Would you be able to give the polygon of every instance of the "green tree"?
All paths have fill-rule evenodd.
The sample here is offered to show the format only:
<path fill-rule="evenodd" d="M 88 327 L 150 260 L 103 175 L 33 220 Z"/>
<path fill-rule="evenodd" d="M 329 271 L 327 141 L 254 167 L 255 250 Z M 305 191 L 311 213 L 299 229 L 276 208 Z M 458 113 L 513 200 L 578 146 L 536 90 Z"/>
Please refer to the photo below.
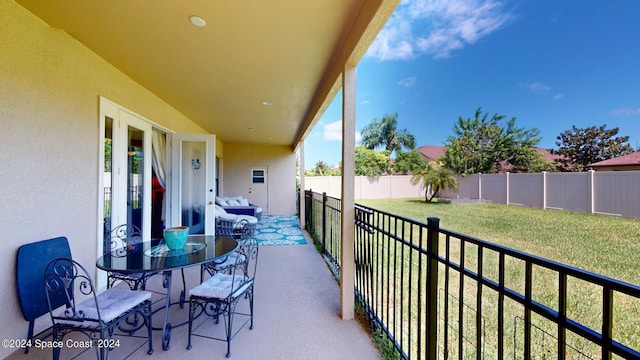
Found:
<path fill-rule="evenodd" d="M 361 176 L 376 177 L 390 173 L 391 166 L 391 162 L 388 151 L 375 152 L 374 150 L 368 149 L 362 146 L 356 146 L 355 151 L 355 176 Z"/>
<path fill-rule="evenodd" d="M 112 172 L 112 139 L 105 139 L 104 142 L 104 172 L 108 173 Z"/>
<path fill-rule="evenodd" d="M 542 155 L 535 151 L 535 145 L 540 141 L 538 129 L 534 128 L 528 129 L 517 127 L 515 116 L 507 120 L 505 125 L 501 124 L 505 117 L 504 115 L 494 114 L 490 119 L 488 113 L 482 113 L 482 109 L 478 108 L 473 119 L 459 117 L 458 121 L 453 128 L 454 136 L 449 136 L 445 143 L 446 148 L 443 160 L 445 166 L 462 175 L 477 173 L 497 173 L 506 169 L 513 172 L 530 172 L 537 171 L 544 163 Z"/>
<path fill-rule="evenodd" d="M 451 189 L 457 190 L 458 186 L 458 183 L 455 172 L 448 168 L 439 164 L 429 163 L 426 167 L 413 175 L 411 181 L 413 185 L 421 184 L 425 191 L 425 202 L 431 202 L 440 190 Z"/>
<path fill-rule="evenodd" d="M 556 145 L 559 146 L 558 150 L 552 150 L 553 154 L 561 155 L 562 157 L 556 161 L 557 167 L 563 171 L 582 171 L 588 169 L 588 165 L 597 162 L 628 154 L 634 152 L 633 148 L 627 143 L 629 138 L 628 136 L 615 136 L 619 133 L 619 128 L 606 129 L 606 124 L 598 127 L 594 126 L 583 128 L 578 128 L 573 125 L 571 130 L 567 130 L 561 133 L 557 138 Z"/>
<path fill-rule="evenodd" d="M 397 130 L 397 113 L 385 115 L 382 119 L 374 119 L 362 129 L 362 144 L 365 148 L 373 150 L 377 147 L 382 146 L 390 153 L 407 148 L 411 150 L 415 148 L 415 138 L 405 129 Z"/>
<path fill-rule="evenodd" d="M 320 160 L 315 164 L 314 168 L 305 171 L 305 176 L 333 176 L 340 175 L 339 170 L 333 168 L 324 161 Z"/>
<path fill-rule="evenodd" d="M 416 173 L 426 167 L 426 164 L 422 155 L 419 151 L 413 150 L 406 152 L 399 150 L 396 155 L 393 167 L 395 172 L 406 174 L 411 173 Z"/>

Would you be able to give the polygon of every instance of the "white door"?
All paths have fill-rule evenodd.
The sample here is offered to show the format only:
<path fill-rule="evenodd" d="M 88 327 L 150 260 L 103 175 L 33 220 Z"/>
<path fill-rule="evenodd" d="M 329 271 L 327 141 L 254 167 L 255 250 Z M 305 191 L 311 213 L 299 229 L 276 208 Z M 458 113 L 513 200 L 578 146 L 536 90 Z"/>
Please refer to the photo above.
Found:
<path fill-rule="evenodd" d="M 144 240 L 150 240 L 151 224 L 151 140 L 152 128 L 151 124 L 135 114 L 101 97 L 101 121 L 104 131 L 101 138 L 104 144 L 101 156 L 104 166 L 101 172 L 101 182 L 103 189 L 100 195 L 100 212 L 104 225 L 99 231 L 101 244 L 98 248 L 99 256 L 105 251 L 109 251 L 111 245 L 107 238 L 111 229 L 123 224 L 133 225 L 141 229 Z"/>
<path fill-rule="evenodd" d="M 268 206 L 268 187 L 267 166 L 251 166 L 248 173 L 250 176 L 249 180 L 248 193 L 247 197 L 250 203 L 262 207 L 264 215 L 269 213 Z"/>
<path fill-rule="evenodd" d="M 150 241 L 151 225 L 151 140 L 152 128 L 149 123 L 122 109 L 119 112 L 121 124 L 120 129 L 121 133 L 120 138 L 127 141 L 114 144 L 119 148 L 118 153 L 121 157 L 119 175 L 113 186 L 117 189 L 114 193 L 114 216 L 112 220 L 112 228 L 121 224 L 136 225 L 142 232 L 144 241 Z"/>
<path fill-rule="evenodd" d="M 100 189 L 98 214 L 103 225 L 98 228 L 98 257 L 111 250 L 111 244 L 109 236 L 111 230 L 120 225 L 126 224 L 138 227 L 142 231 L 143 240 L 149 241 L 151 237 L 151 191 L 152 127 L 150 123 L 140 116 L 104 98 L 100 98 L 100 120 L 102 131 L 100 138 L 103 144 L 99 158 L 101 162 L 99 183 Z M 97 283 L 99 287 L 106 285 L 106 273 L 98 271 L 96 275 Z"/>
<path fill-rule="evenodd" d="M 172 140 L 171 171 L 171 197 L 169 226 L 189 226 L 191 234 L 199 234 L 214 235 L 215 231 L 214 217 L 215 187 L 215 135 L 187 134 L 174 134 Z"/>

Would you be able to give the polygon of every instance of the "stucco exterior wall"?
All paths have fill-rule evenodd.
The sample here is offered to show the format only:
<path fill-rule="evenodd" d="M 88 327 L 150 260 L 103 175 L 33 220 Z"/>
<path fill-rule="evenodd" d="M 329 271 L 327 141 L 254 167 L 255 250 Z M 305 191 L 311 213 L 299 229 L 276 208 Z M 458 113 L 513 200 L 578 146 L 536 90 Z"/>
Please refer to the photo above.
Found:
<path fill-rule="evenodd" d="M 98 158 L 99 154 L 99 96 L 103 96 L 173 131 L 193 133 L 206 133 L 203 129 L 89 50 L 65 32 L 52 28 L 11 0 L 0 0 L 0 165 L 0 248 L 0 282 L 3 294 L 0 309 L 4 326 L 0 327 L 0 339 L 24 339 L 27 334 L 27 322 L 22 318 L 15 290 L 14 270 L 16 250 L 20 245 L 57 236 L 68 236 L 73 257 L 90 269 L 95 269 L 97 249 Z M 36 325 L 36 332 L 51 324 L 46 315 Z M 16 350 L 0 348 L 0 359 Z"/>
<path fill-rule="evenodd" d="M 263 208 L 264 214 L 275 215 L 285 215 L 296 214 L 296 185 L 295 181 L 296 167 L 296 154 L 287 146 L 254 145 L 231 143 L 225 143 L 225 150 L 223 160 L 224 177 L 222 181 L 222 196 L 242 196 L 250 199 L 254 194 L 250 194 L 251 168 L 266 166 L 267 170 L 266 186 L 267 186 L 266 203 L 256 203 Z"/>

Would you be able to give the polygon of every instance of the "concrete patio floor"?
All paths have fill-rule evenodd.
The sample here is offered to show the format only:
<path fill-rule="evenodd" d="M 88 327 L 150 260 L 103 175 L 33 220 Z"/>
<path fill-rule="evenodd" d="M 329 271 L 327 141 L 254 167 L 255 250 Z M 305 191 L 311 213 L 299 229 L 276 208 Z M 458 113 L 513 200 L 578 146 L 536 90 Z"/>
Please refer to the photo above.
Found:
<path fill-rule="evenodd" d="M 366 331 L 354 320 L 342 320 L 339 315 L 339 287 L 306 232 L 307 245 L 261 246 L 259 250 L 258 271 L 255 288 L 255 326 L 253 330 L 244 327 L 232 341 L 232 359 L 378 359 L 379 355 Z M 128 359 L 163 359 L 190 358 L 225 359 L 226 343 L 205 338 L 193 337 L 191 350 L 187 350 L 187 325 L 173 329 L 169 351 L 162 350 L 161 331 L 154 331 L 154 353 L 149 357 L 146 344 L 134 352 Z M 143 340 L 120 336 L 120 346 L 109 354 L 110 359 L 121 359 L 141 344 Z M 52 349 L 33 349 L 25 356 L 21 350 L 14 353 L 7 359 L 35 360 L 34 359 L 52 359 Z M 175 324 L 188 320 L 188 303 L 184 310 L 175 305 L 170 308 L 170 323 Z M 199 281 L 199 266 L 185 269 L 187 288 L 195 286 Z M 172 299 L 177 299 L 182 286 L 179 271 L 174 271 L 173 280 Z M 153 277 L 147 285 L 147 289 L 162 289 L 160 277 Z M 224 325 L 208 323 L 197 331 L 224 329 Z M 68 359 L 75 355 L 72 349 L 63 348 L 61 359 Z M 153 317 L 154 327 L 162 325 L 162 310 Z M 88 351 L 76 358 L 80 359 L 95 359 L 95 352 Z"/>

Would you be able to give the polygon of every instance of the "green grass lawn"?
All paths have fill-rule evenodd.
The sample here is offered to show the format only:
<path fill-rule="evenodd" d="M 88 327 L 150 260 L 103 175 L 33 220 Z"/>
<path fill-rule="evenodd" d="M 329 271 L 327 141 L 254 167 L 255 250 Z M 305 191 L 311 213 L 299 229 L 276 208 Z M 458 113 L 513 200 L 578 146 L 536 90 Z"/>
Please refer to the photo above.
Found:
<path fill-rule="evenodd" d="M 491 242 L 634 284 L 640 284 L 640 261 L 636 260 L 640 252 L 640 220 L 594 214 L 538 209 L 498 204 L 448 204 L 426 203 L 421 199 L 396 199 L 392 200 L 361 200 L 357 202 L 363 205 L 423 222 L 429 217 L 439 217 L 440 227 Z"/>
<path fill-rule="evenodd" d="M 640 250 L 640 221 L 635 219 L 552 210 L 545 210 L 497 204 L 450 204 L 426 203 L 421 199 L 398 199 L 394 200 L 360 200 L 359 204 L 426 223 L 427 217 L 438 217 L 442 228 L 518 250 L 633 284 L 639 284 L 640 264 L 636 259 Z M 570 277 L 568 287 L 567 315 L 571 318 L 597 331 L 601 328 L 601 288 Z M 614 339 L 640 350 L 640 299 L 635 299 L 617 294 L 614 306 Z M 557 273 L 535 266 L 533 276 L 533 299 L 553 309 L 558 309 Z M 487 290 L 483 296 L 487 328 L 486 351 L 491 359 L 495 345 L 497 297 Z M 508 288 L 524 293 L 524 268 L 515 260 L 507 260 L 505 283 Z M 591 355 L 584 357 L 567 354 L 568 358 L 599 358 L 597 349 L 583 339 L 567 334 L 567 345 Z M 505 330 L 510 339 L 518 329 L 514 322 L 518 317 L 522 318 L 522 307 L 511 301 L 505 301 L 505 319 L 512 319 Z M 483 257 L 484 276 L 497 280 L 497 254 L 488 250 Z M 535 314 L 533 323 L 542 330 L 555 335 L 555 325 Z M 466 267 L 474 269 L 477 262 L 477 247 L 470 245 L 465 254 Z M 463 303 L 475 306 L 475 282 L 470 282 L 465 288 Z M 447 293 L 457 295 L 457 277 L 455 272 Z M 452 251 L 452 259 L 459 263 L 459 254 L 454 243 Z M 474 358 L 472 351 L 464 354 L 463 358 Z M 534 334 L 534 346 L 541 346 L 543 340 L 537 341 Z M 449 324 L 456 323 L 456 319 L 452 318 Z M 541 331 L 535 330 L 540 337 Z"/>

